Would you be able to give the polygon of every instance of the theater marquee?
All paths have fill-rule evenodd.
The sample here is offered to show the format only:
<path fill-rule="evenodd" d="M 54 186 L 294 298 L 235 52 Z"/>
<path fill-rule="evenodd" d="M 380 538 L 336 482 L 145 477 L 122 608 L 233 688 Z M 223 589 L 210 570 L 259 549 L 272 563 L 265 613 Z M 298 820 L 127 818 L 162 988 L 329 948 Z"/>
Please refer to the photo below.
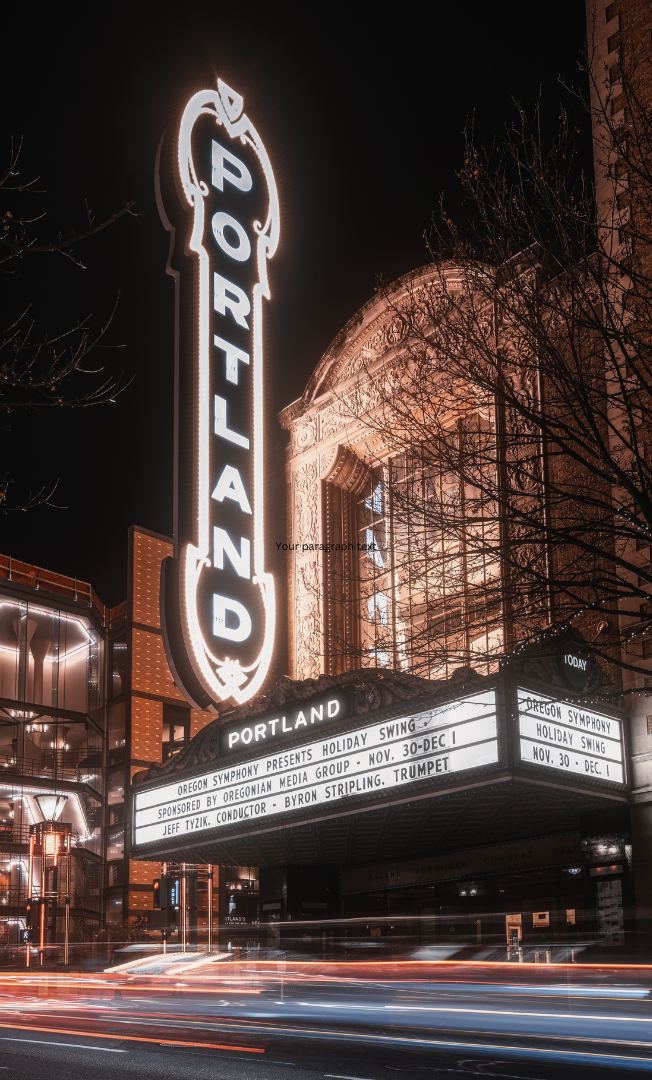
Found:
<path fill-rule="evenodd" d="M 620 720 L 597 711 L 589 706 L 561 701 L 527 690 L 518 689 L 518 714 L 521 761 L 534 764 L 553 770 L 620 784 L 624 782 L 622 725 Z"/>
<path fill-rule="evenodd" d="M 226 698 L 242 704 L 260 690 L 271 661 L 275 619 L 274 581 L 264 566 L 263 298 L 270 299 L 267 262 L 276 252 L 279 234 L 279 206 L 272 167 L 261 138 L 246 113 L 242 96 L 219 79 L 216 88 L 195 93 L 184 109 L 173 154 L 169 145 L 159 160 L 159 209 L 174 240 L 168 271 L 175 279 L 177 294 L 177 422 L 175 440 L 175 553 L 163 566 L 161 610 L 166 654 L 177 685 L 194 706 L 213 710 Z"/>
<path fill-rule="evenodd" d="M 190 779 L 161 785 L 136 793 L 134 807 L 134 842 L 138 846 L 171 838 L 184 838 L 238 823 L 253 823 L 304 808 L 335 806 L 336 813 L 348 799 L 358 796 L 390 795 L 416 782 L 445 780 L 455 773 L 492 764 L 498 760 L 495 690 L 491 690 L 471 697 L 332 736 L 326 734 L 287 751 L 273 753 L 196 775 Z"/>
<path fill-rule="evenodd" d="M 516 797 L 533 784 L 554 784 L 581 808 L 600 799 L 624 801 L 627 781 L 622 720 L 580 697 L 573 701 L 566 691 L 545 693 L 541 680 L 528 687 L 514 674 L 474 678 L 473 692 L 466 686 L 464 695 L 447 701 L 441 684 L 425 697 L 422 686 L 411 703 L 399 676 L 379 675 L 377 687 L 367 678 L 357 684 L 353 672 L 311 698 L 297 699 L 281 686 L 278 697 L 285 702 L 278 711 L 255 712 L 255 707 L 240 709 L 232 722 L 215 721 L 196 736 L 196 746 L 161 769 L 146 784 L 135 786 L 133 810 L 133 855 L 143 859 L 202 849 L 218 861 L 241 842 L 246 846 L 249 834 L 312 825 L 324 831 L 332 818 L 375 812 L 398 816 L 415 803 L 466 790 L 490 801 L 497 789 L 511 784 Z M 369 711 L 370 700 L 382 700 L 384 695 L 395 699 L 375 715 Z"/>

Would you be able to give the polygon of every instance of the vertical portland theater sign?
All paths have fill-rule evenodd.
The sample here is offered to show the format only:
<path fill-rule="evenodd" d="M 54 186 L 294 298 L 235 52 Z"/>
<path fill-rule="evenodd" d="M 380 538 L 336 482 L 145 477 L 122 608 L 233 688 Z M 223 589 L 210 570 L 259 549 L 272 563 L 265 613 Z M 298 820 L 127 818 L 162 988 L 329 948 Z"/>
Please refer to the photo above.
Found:
<path fill-rule="evenodd" d="M 175 459 L 175 552 L 163 565 L 161 608 L 166 655 L 178 686 L 195 706 L 210 709 L 226 698 L 242 703 L 259 690 L 269 667 L 273 645 L 275 610 L 273 577 L 265 571 L 264 527 L 263 358 L 263 298 L 269 299 L 268 262 L 276 250 L 280 228 L 276 184 L 265 147 L 246 113 L 242 97 L 219 79 L 216 89 L 196 93 L 186 105 L 175 142 L 165 135 L 157 168 L 159 208 L 172 239 L 168 271 L 176 280 L 177 326 Z"/>

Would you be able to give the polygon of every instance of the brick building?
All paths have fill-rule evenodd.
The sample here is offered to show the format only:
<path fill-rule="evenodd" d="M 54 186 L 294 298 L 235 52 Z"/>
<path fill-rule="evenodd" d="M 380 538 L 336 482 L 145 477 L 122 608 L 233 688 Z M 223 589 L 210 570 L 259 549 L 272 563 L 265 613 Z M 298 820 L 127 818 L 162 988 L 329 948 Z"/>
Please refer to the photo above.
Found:
<path fill-rule="evenodd" d="M 189 707 L 174 683 L 166 659 L 162 642 L 159 607 L 161 561 L 173 552 L 170 539 L 135 526 L 129 533 L 129 574 L 125 621 L 110 634 L 107 646 L 107 732 L 108 736 L 107 791 L 108 828 L 107 837 L 107 884 L 106 915 L 109 922 L 127 921 L 152 908 L 152 882 L 160 872 L 160 863 L 135 862 L 129 858 L 129 812 L 128 793 L 133 775 L 155 763 L 164 762 L 181 750 L 213 716 Z"/>

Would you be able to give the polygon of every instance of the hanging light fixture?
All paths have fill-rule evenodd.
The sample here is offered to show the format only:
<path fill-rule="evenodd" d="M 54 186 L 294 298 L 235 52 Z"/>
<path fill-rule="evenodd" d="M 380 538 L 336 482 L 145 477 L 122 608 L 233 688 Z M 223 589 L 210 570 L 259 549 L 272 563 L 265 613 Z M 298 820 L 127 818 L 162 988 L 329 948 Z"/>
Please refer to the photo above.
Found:
<path fill-rule="evenodd" d="M 66 803 L 68 799 L 68 795 L 50 794 L 43 794 L 35 796 L 35 800 L 42 815 L 44 821 L 56 821 L 60 818 Z"/>

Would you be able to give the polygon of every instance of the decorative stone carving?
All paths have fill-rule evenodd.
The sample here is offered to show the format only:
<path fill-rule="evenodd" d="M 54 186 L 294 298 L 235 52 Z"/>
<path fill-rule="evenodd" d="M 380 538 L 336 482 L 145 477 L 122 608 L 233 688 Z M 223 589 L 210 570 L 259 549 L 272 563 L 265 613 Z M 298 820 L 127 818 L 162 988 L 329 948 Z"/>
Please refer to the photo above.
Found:
<path fill-rule="evenodd" d="M 295 670 L 300 678 L 319 676 L 321 655 L 320 578 L 318 555 L 314 554 L 305 559 L 294 559 L 295 629 Z M 319 510 L 319 485 L 317 460 L 303 462 L 297 470 L 295 480 L 295 506 L 294 511 L 293 540 L 301 544 L 319 542 L 318 516 Z"/>
<path fill-rule="evenodd" d="M 297 632 L 299 639 L 299 645 L 297 651 L 297 673 L 300 679 L 319 677 L 321 645 L 319 606 L 315 601 L 305 614 L 301 614 L 297 622 Z"/>
<path fill-rule="evenodd" d="M 319 569 L 316 561 L 312 561 L 299 566 L 299 576 L 302 586 L 303 592 L 313 596 L 318 597 L 319 593 Z"/>
<path fill-rule="evenodd" d="M 305 542 L 317 539 L 315 532 L 317 521 L 317 504 L 318 500 L 317 481 L 317 463 L 313 461 L 302 465 L 297 472 L 295 483 L 295 539 L 299 542 Z"/>
<path fill-rule="evenodd" d="M 347 446 L 339 445 L 331 459 L 325 471 L 322 471 L 322 479 L 356 495 L 360 495 L 363 491 L 371 476 L 371 471 L 366 463 L 361 459 Z"/>
<path fill-rule="evenodd" d="M 346 422 L 342 402 L 337 401 L 327 409 L 320 415 L 319 422 L 319 433 L 320 441 L 329 438 L 332 434 L 341 432 L 344 427 Z"/>
<path fill-rule="evenodd" d="M 405 322 L 400 316 L 395 315 L 391 320 L 386 329 L 386 338 L 388 346 L 392 347 L 399 343 L 405 333 Z"/>
<path fill-rule="evenodd" d="M 303 425 L 294 432 L 294 444 L 297 452 L 303 451 L 312 445 L 316 439 L 316 427 L 315 423 L 311 422 Z"/>

